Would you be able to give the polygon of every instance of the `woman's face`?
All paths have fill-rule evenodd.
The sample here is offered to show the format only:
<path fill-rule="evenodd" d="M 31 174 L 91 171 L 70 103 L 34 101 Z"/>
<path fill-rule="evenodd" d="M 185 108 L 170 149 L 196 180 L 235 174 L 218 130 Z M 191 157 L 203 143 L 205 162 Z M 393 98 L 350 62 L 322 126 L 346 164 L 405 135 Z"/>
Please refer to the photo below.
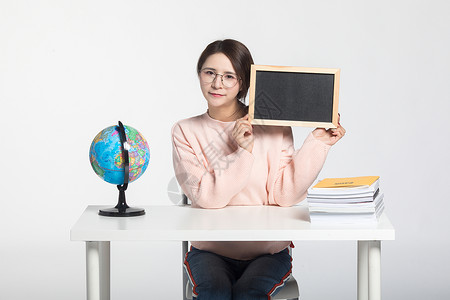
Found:
<path fill-rule="evenodd" d="M 221 79 L 230 81 L 218 74 L 212 82 L 203 82 L 201 73 L 199 76 L 202 93 L 207 101 L 209 107 L 224 107 L 236 104 L 237 102 L 237 95 L 239 92 L 240 86 L 239 79 L 233 87 L 225 87 Z M 208 57 L 202 67 L 202 70 L 206 70 L 210 75 L 212 72 L 226 76 L 228 73 L 228 78 L 237 77 L 236 73 L 229 59 L 222 53 L 216 53 Z"/>

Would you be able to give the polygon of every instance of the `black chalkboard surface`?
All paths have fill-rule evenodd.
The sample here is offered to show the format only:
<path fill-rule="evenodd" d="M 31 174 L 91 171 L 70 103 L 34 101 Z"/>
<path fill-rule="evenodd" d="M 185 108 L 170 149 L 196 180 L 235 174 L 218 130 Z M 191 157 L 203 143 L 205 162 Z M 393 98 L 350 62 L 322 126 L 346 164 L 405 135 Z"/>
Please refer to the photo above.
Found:
<path fill-rule="evenodd" d="M 337 128 L 338 110 L 339 80 L 340 69 L 334 69 L 313 68 L 293 67 L 285 67 L 252 65 L 251 72 L 251 80 L 249 96 L 249 119 L 252 124 L 260 125 L 303 126 L 310 127 Z"/>

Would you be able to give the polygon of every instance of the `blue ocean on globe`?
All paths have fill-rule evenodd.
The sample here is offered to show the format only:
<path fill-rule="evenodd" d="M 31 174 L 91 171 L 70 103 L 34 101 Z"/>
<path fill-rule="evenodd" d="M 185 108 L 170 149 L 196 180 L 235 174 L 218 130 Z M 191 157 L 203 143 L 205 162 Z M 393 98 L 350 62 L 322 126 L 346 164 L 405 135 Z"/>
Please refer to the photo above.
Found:
<path fill-rule="evenodd" d="M 124 160 L 118 126 L 111 126 L 99 132 L 92 142 L 89 155 L 91 165 L 97 175 L 105 181 L 112 184 L 119 185 L 123 185 L 125 172 L 124 167 Z M 130 126 L 124 125 L 125 131 L 127 137 L 127 141 L 130 147 L 128 151 L 129 153 L 129 178 L 128 182 L 130 183 L 136 180 L 144 173 L 148 166 L 150 158 L 150 151 L 146 140 L 138 131 Z"/>

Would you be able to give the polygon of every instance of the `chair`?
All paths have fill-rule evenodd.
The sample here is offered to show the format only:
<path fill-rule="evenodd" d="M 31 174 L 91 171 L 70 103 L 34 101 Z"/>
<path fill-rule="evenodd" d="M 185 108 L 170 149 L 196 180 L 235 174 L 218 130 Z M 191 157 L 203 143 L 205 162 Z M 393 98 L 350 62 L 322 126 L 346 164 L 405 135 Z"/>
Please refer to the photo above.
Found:
<path fill-rule="evenodd" d="M 277 294 L 272 297 L 271 296 L 271 300 L 299 300 L 299 290 L 298 285 L 295 278 L 291 275 L 284 285 Z M 188 278 L 183 266 L 183 294 L 184 298 L 189 300 L 193 299 L 192 291 L 193 287 L 188 279 Z M 184 264 L 184 260 L 187 252 L 188 252 L 188 242 L 183 240 L 182 245 L 182 264 Z M 182 204 L 188 204 L 188 198 L 183 194 Z M 292 248 L 289 248 L 290 253 Z"/>

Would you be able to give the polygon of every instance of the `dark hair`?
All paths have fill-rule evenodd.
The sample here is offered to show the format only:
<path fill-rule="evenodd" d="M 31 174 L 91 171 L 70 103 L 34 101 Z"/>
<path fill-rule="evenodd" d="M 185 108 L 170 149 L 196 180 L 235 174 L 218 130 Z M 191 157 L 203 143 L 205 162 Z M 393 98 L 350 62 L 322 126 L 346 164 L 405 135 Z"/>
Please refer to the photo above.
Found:
<path fill-rule="evenodd" d="M 241 79 L 240 84 L 240 90 L 237 95 L 237 99 L 244 99 L 248 91 L 250 84 L 250 72 L 251 64 L 253 64 L 253 59 L 249 50 L 245 45 L 238 41 L 231 39 L 226 39 L 224 40 L 218 40 L 211 43 L 207 46 L 200 56 L 197 65 L 197 74 L 200 74 L 201 69 L 204 63 L 207 59 L 210 56 L 217 53 L 223 53 L 230 60 L 233 67 L 239 78 Z"/>

